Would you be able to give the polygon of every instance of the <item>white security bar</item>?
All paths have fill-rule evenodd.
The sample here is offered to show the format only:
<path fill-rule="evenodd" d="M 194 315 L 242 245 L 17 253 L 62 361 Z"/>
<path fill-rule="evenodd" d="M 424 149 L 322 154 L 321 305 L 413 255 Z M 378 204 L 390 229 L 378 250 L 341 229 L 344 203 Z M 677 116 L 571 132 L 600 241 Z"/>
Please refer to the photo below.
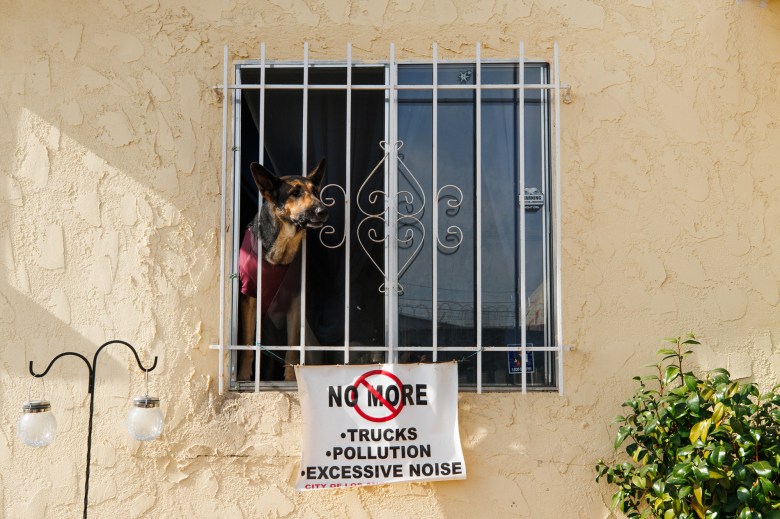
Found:
<path fill-rule="evenodd" d="M 482 350 L 483 345 L 482 314 L 482 187 L 482 173 L 481 98 L 482 93 L 481 66 L 481 44 L 477 42 L 476 47 L 476 126 L 475 130 L 476 148 L 476 155 L 475 159 L 476 165 L 476 230 L 475 234 L 476 242 L 476 320 L 477 336 L 476 340 L 477 354 L 477 394 L 482 392 Z"/>
<path fill-rule="evenodd" d="M 345 248 L 344 265 L 345 269 L 344 274 L 345 285 L 344 312 L 344 363 L 349 365 L 350 345 L 350 297 L 351 281 L 350 277 L 351 255 L 351 201 L 351 164 L 352 114 L 352 44 L 348 42 L 347 51 L 347 81 L 346 104 L 346 145 L 345 168 L 345 182 L 344 195 L 345 199 L 344 220 L 344 228 Z"/>
<path fill-rule="evenodd" d="M 219 291 L 220 295 L 219 314 L 219 377 L 218 386 L 219 394 L 223 394 L 224 375 L 225 337 L 225 263 L 226 223 L 227 163 L 227 128 L 228 106 L 228 49 L 227 44 L 224 48 L 224 77 L 223 100 L 223 121 L 222 146 L 221 191 L 220 245 L 220 259 L 219 274 L 220 284 Z"/>
<path fill-rule="evenodd" d="M 413 90 L 431 90 L 434 85 L 416 84 L 392 85 L 353 85 L 349 86 L 349 90 L 376 91 L 385 91 L 389 88 L 400 91 Z M 482 84 L 479 89 L 484 90 L 555 90 L 556 86 L 552 84 L 527 84 L 523 86 L 515 84 L 492 84 Z M 303 84 L 269 84 L 264 87 L 265 90 L 303 90 Z M 476 85 L 460 84 L 440 84 L 436 87 L 440 90 L 477 90 Z M 328 85 L 308 84 L 307 90 L 346 90 L 348 85 Z M 260 84 L 234 84 L 228 86 L 229 89 L 250 90 L 258 90 L 262 88 Z M 560 89 L 565 90 L 569 87 L 561 83 Z"/>
<path fill-rule="evenodd" d="M 563 356 L 562 297 L 561 272 L 562 268 L 561 259 L 562 252 L 561 241 L 562 232 L 561 227 L 561 155 L 560 132 L 560 111 L 561 89 L 559 70 L 559 56 L 557 43 L 554 43 L 554 62 L 553 67 L 555 91 L 554 99 L 555 121 L 555 139 L 554 143 L 555 153 L 555 227 L 555 263 L 556 275 L 555 279 L 556 287 L 556 313 L 555 317 L 556 335 L 555 344 L 559 348 L 557 357 L 558 367 L 558 377 L 559 394 L 563 396 Z"/>
<path fill-rule="evenodd" d="M 525 100 L 524 89 L 518 92 L 518 146 L 519 158 L 518 162 L 519 176 L 519 191 L 522 202 L 520 206 L 520 288 L 519 292 L 520 302 L 520 320 L 521 370 L 521 390 L 524 395 L 527 391 L 527 372 L 526 367 L 527 361 L 526 357 L 527 349 L 527 289 L 526 266 L 526 229 L 525 206 Z M 525 65 L 524 46 L 522 41 L 519 45 L 518 82 L 521 87 L 525 82 Z"/>
<path fill-rule="evenodd" d="M 439 189 L 438 184 L 438 68 L 438 47 L 435 42 L 433 46 L 432 79 L 433 84 L 432 89 L 432 190 L 433 199 L 432 214 L 433 239 L 431 240 L 432 252 L 432 345 L 433 349 L 432 356 L 433 362 L 437 362 L 438 358 L 438 236 L 439 221 L 438 202 Z"/>
<path fill-rule="evenodd" d="M 255 392 L 260 391 L 261 355 L 261 351 L 258 346 L 261 344 L 262 324 L 262 262 L 263 246 L 262 239 L 258 234 L 258 241 L 257 284 L 258 302 L 257 300 L 255 324 L 256 328 L 255 345 L 255 371 L 254 376 Z M 265 132 L 265 103 L 266 89 L 261 87 L 260 92 L 260 101 L 258 123 L 258 145 L 259 153 L 258 162 L 264 166 Z M 263 42 L 260 47 L 261 62 L 260 73 L 260 85 L 264 87 L 266 82 L 266 66 L 265 43 Z M 262 195 L 258 192 L 258 212 L 260 211 L 262 200 Z M 238 171 L 237 179 L 241 180 L 242 176 Z"/>
<path fill-rule="evenodd" d="M 397 117 L 398 95 L 397 90 L 391 88 L 388 93 L 389 126 L 388 131 L 389 137 L 389 159 L 386 163 L 388 167 L 388 172 L 385 191 L 389 196 L 385 196 L 387 217 L 386 226 L 386 248 L 387 262 L 385 283 L 386 295 L 386 315 L 389 358 L 390 363 L 397 362 L 397 354 L 395 349 L 398 345 L 397 319 L 394 310 L 397 306 L 398 298 L 398 279 L 391 279 L 389 274 L 398 272 L 397 211 L 394 194 L 397 190 L 398 182 L 398 157 L 397 153 L 398 133 Z M 398 81 L 397 68 L 395 57 L 395 46 L 392 42 L 390 46 L 389 85 L 396 85 Z"/>
<path fill-rule="evenodd" d="M 305 349 L 306 337 L 305 329 L 306 323 L 306 313 L 307 259 L 307 244 L 305 239 L 301 246 L 301 274 L 300 297 L 300 306 L 299 341 L 300 347 L 299 360 L 300 364 L 304 365 L 306 361 Z M 309 44 L 304 42 L 303 90 L 302 153 L 302 164 L 301 175 L 305 176 L 308 173 L 307 168 L 308 144 L 308 118 L 309 90 L 308 86 L 309 78 Z"/>

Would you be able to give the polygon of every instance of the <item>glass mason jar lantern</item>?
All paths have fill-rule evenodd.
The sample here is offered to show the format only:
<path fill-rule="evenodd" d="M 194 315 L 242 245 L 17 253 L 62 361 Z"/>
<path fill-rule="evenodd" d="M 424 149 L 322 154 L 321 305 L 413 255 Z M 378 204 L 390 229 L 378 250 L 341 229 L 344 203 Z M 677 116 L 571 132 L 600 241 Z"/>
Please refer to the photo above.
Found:
<path fill-rule="evenodd" d="M 134 398 L 133 403 L 133 407 L 128 414 L 127 423 L 128 429 L 130 433 L 136 440 L 143 441 L 148 441 L 153 440 L 159 437 L 163 429 L 163 414 L 160 408 L 160 399 L 146 395 Z"/>
<path fill-rule="evenodd" d="M 56 420 L 51 410 L 50 402 L 45 400 L 34 400 L 23 403 L 23 414 L 19 421 L 18 428 L 18 435 L 22 442 L 27 445 L 33 447 L 43 447 L 49 445 L 54 440 L 56 433 Z"/>

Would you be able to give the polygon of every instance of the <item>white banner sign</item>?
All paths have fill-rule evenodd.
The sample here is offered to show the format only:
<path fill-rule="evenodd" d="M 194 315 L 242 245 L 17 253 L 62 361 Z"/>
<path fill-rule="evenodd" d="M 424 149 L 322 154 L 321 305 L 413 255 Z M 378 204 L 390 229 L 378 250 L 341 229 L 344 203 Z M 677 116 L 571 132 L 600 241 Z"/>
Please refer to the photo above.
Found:
<path fill-rule="evenodd" d="M 466 470 L 458 432 L 457 362 L 431 364 L 403 364 L 328 366 L 295 366 L 303 419 L 302 452 L 301 467 L 296 485 L 297 490 L 340 488 L 405 481 L 466 479 Z"/>

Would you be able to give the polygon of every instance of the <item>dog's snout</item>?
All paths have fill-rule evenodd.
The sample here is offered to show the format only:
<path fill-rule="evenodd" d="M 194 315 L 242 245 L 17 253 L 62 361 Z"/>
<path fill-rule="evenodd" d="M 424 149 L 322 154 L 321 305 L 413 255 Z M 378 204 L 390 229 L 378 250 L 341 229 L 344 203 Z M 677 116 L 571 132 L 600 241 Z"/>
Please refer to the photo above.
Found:
<path fill-rule="evenodd" d="M 321 228 L 327 220 L 328 216 L 328 211 L 327 207 L 319 203 L 309 208 L 309 209 L 305 214 L 305 225 L 310 228 Z"/>

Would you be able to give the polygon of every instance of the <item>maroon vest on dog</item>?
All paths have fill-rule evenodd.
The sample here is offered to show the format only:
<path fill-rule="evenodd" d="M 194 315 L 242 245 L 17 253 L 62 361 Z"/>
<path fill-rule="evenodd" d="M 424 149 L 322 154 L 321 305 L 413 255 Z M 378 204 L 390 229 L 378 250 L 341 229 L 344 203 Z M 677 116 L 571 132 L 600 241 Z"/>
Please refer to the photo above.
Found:
<path fill-rule="evenodd" d="M 258 251 L 258 243 L 257 238 L 250 227 L 245 232 L 240 249 L 239 260 L 239 280 L 241 293 L 253 297 L 260 297 L 257 293 Z M 289 265 L 274 265 L 268 262 L 263 258 L 261 265 L 261 272 L 262 278 L 261 311 L 262 315 L 266 315 L 269 308 L 276 296 L 288 270 Z"/>

